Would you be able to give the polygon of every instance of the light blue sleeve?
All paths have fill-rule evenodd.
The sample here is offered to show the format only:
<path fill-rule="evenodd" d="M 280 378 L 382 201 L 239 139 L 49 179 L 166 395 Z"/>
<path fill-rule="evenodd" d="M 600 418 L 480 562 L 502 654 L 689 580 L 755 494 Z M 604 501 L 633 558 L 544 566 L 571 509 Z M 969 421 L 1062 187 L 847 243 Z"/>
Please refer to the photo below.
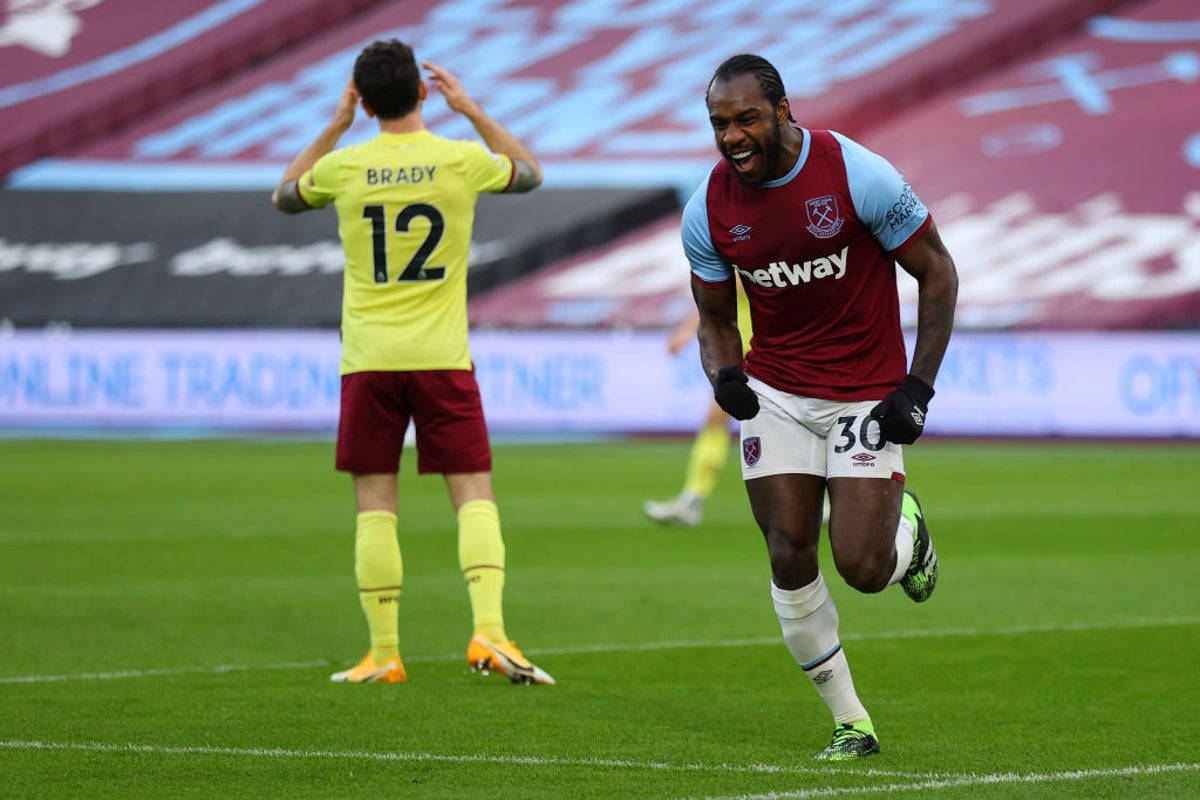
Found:
<path fill-rule="evenodd" d="M 904 244 L 925 222 L 929 215 L 928 209 L 892 164 L 882 157 L 839 133 L 831 132 L 841 145 L 850 194 L 858 216 L 885 250 L 892 251 Z"/>
<path fill-rule="evenodd" d="M 732 278 L 732 268 L 717 252 L 713 244 L 707 216 L 707 198 L 708 178 L 707 176 L 688 201 L 683 212 L 681 232 L 684 251 L 691 266 L 691 270 L 697 277 L 709 282 L 720 282 Z"/>

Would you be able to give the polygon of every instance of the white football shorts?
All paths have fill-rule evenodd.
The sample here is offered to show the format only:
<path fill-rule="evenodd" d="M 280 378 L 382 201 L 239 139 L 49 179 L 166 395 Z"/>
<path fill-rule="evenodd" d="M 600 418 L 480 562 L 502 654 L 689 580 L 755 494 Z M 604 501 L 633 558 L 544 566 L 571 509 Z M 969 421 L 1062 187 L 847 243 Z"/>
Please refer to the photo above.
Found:
<path fill-rule="evenodd" d="M 794 395 L 773 388 L 751 376 L 747 385 L 759 396 L 760 410 L 756 417 L 740 422 L 742 474 L 745 480 L 777 474 L 794 473 L 814 474 L 827 477 L 888 478 L 903 482 L 905 474 L 901 446 L 884 440 L 878 423 L 868 415 L 878 400 L 847 402 L 818 399 Z"/>

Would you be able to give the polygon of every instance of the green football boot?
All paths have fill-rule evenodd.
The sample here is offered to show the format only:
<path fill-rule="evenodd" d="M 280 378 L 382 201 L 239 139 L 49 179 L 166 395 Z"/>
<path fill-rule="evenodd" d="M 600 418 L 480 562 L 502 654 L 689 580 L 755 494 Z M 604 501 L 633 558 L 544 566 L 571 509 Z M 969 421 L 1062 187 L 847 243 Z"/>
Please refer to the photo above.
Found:
<path fill-rule="evenodd" d="M 841 723 L 837 725 L 830 745 L 815 755 L 814 760 L 831 761 L 840 761 L 867 757 L 879 753 L 880 747 L 871 721 L 867 719 L 851 723 Z"/>
<path fill-rule="evenodd" d="M 912 523 L 915 531 L 913 555 L 909 566 L 900 583 L 905 593 L 915 602 L 922 602 L 928 599 L 935 589 L 939 573 L 938 558 L 928 530 L 922 510 L 915 494 L 911 491 L 906 489 L 903 497 L 901 514 Z"/>

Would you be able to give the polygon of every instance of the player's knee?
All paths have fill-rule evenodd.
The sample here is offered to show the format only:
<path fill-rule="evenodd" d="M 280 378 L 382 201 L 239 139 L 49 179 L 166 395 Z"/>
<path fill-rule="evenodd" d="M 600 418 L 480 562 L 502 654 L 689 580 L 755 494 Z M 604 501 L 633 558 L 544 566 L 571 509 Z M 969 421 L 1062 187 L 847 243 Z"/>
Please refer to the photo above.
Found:
<path fill-rule="evenodd" d="M 876 553 L 860 553 L 850 557 L 835 557 L 835 563 L 839 573 L 849 586 L 863 593 L 877 593 L 887 587 L 892 570 L 892 565 L 888 563 L 888 558 Z"/>
<path fill-rule="evenodd" d="M 803 537 L 794 536 L 783 530 L 772 530 L 767 532 L 767 543 L 773 578 L 776 585 L 789 587 L 805 585 L 815 578 L 817 567 L 817 558 L 816 547 L 804 541 Z"/>

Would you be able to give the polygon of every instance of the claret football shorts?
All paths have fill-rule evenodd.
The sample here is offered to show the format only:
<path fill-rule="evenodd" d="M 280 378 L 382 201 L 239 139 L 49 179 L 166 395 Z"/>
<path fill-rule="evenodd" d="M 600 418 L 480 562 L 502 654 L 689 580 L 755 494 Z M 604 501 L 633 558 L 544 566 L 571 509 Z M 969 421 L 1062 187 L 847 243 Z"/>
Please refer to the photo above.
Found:
<path fill-rule="evenodd" d="M 851 402 L 825 400 L 793 395 L 773 388 L 751 376 L 748 384 L 759 397 L 760 411 L 754 418 L 740 422 L 742 477 L 747 480 L 776 474 L 801 473 L 830 477 L 881 478 L 904 481 L 903 455 L 900 445 L 884 441 L 877 421 L 870 418 L 869 413 L 878 400 Z"/>
<path fill-rule="evenodd" d="M 491 471 L 491 451 L 478 387 L 473 370 L 430 370 L 426 371 L 387 371 L 350 373 L 342 376 L 340 413 L 336 452 L 336 469 L 357 474 L 398 473 L 405 434 L 410 420 L 415 423 L 419 473 L 466 473 Z"/>

